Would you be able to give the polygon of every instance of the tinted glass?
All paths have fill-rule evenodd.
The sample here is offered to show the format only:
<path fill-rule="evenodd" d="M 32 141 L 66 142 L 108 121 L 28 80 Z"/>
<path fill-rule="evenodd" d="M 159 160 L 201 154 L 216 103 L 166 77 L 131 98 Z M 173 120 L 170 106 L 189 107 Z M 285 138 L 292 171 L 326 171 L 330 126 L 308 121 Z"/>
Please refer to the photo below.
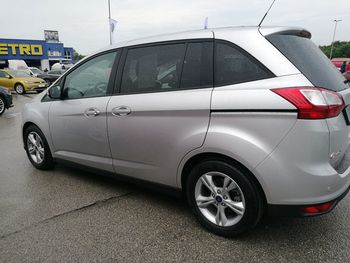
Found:
<path fill-rule="evenodd" d="M 6 73 L 2 71 L 0 71 L 0 76 L 1 78 L 5 78 L 6 77 Z"/>
<path fill-rule="evenodd" d="M 94 58 L 81 65 L 68 75 L 66 76 L 65 81 L 63 93 L 63 97 L 67 99 L 73 99 L 89 97 L 96 97 L 105 96 L 107 93 L 107 88 L 111 72 L 116 55 L 116 52 L 111 52 Z"/>
<path fill-rule="evenodd" d="M 215 85 L 217 86 L 233 84 L 251 81 L 264 79 L 272 77 L 274 75 L 259 62 L 251 56 L 244 51 L 239 48 L 232 45 L 221 43 L 220 42 L 215 44 L 216 55 L 215 60 Z"/>
<path fill-rule="evenodd" d="M 128 52 L 123 72 L 121 90 L 122 93 L 134 93 L 156 91 L 160 91 L 177 89 L 179 87 L 182 64 L 185 51 L 185 44 L 174 44 L 172 45 L 166 45 L 131 49 Z"/>
<path fill-rule="evenodd" d="M 181 88 L 185 89 L 203 87 L 208 87 L 213 85 L 213 44 L 210 42 L 205 42 L 201 43 L 189 43 L 187 49 L 183 69 L 181 80 Z"/>
<path fill-rule="evenodd" d="M 266 38 L 289 59 L 315 86 L 337 91 L 350 87 L 346 84 L 344 84 L 344 78 L 331 62 L 322 52 L 310 39 L 291 35 L 271 35 Z"/>

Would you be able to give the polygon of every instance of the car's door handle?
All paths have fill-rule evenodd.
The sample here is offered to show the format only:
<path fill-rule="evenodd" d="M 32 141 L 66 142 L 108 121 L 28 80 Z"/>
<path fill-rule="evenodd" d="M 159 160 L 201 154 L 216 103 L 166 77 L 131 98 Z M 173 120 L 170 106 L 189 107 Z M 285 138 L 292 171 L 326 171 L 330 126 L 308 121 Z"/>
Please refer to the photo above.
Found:
<path fill-rule="evenodd" d="M 100 111 L 97 108 L 91 107 L 89 108 L 84 111 L 84 115 L 87 117 L 95 117 L 100 115 Z"/>
<path fill-rule="evenodd" d="M 131 113 L 131 109 L 129 107 L 125 106 L 118 106 L 120 107 L 116 107 L 112 109 L 112 115 L 117 116 L 125 116 L 130 114 Z"/>

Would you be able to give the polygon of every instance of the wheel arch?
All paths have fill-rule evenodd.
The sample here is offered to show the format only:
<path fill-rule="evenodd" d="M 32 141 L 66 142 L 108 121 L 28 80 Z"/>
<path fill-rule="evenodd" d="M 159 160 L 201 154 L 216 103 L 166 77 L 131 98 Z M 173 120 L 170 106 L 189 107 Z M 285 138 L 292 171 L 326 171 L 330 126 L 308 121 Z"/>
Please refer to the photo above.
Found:
<path fill-rule="evenodd" d="M 14 89 L 16 85 L 19 84 L 23 86 L 23 88 L 25 88 L 24 84 L 22 82 L 18 81 L 14 83 Z"/>
<path fill-rule="evenodd" d="M 4 107 L 5 105 L 5 109 L 9 108 L 8 102 L 7 101 L 5 97 L 1 92 L 0 95 L 0 96 L 3 100 L 5 104 Z"/>
<path fill-rule="evenodd" d="M 183 193 L 186 193 L 186 185 L 187 179 L 191 170 L 193 169 L 193 167 L 201 162 L 208 160 L 214 160 L 212 159 L 223 161 L 233 165 L 242 171 L 248 176 L 251 181 L 253 181 L 261 195 L 263 199 L 264 205 L 266 205 L 267 201 L 265 193 L 263 188 L 259 181 L 253 173 L 245 166 L 240 162 L 231 157 L 228 156 L 220 153 L 210 152 L 202 152 L 204 153 L 199 153 L 189 158 L 184 165 L 181 172 L 181 186 Z"/>
<path fill-rule="evenodd" d="M 25 142 L 25 137 L 24 139 L 25 132 L 28 127 L 32 125 L 36 126 L 39 130 L 40 129 L 38 125 L 33 122 L 29 121 L 28 121 L 23 124 L 22 133 L 22 139 L 24 144 Z"/>

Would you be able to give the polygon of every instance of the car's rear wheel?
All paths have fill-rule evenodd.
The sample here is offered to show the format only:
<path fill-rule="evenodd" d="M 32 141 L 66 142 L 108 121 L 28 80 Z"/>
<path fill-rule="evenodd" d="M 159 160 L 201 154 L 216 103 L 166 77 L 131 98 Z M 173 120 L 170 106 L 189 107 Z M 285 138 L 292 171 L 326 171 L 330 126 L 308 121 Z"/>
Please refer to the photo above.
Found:
<path fill-rule="evenodd" d="M 49 146 L 44 135 L 38 127 L 34 125 L 31 125 L 25 130 L 24 137 L 25 150 L 29 159 L 34 166 L 39 169 L 45 170 L 53 168 L 54 163 Z"/>
<path fill-rule="evenodd" d="M 216 234 L 228 237 L 236 236 L 254 227 L 258 222 L 262 216 L 264 207 L 263 199 L 258 188 L 247 173 L 226 161 L 213 159 L 207 160 L 195 166 L 189 175 L 187 182 L 187 197 L 190 205 L 195 215 L 201 224 L 208 229 Z"/>
<path fill-rule="evenodd" d="M 0 96 L 0 117 L 5 111 L 6 107 L 6 103 L 4 98 Z"/>
<path fill-rule="evenodd" d="M 15 85 L 15 89 L 16 93 L 21 95 L 25 93 L 25 90 L 23 85 L 18 83 Z"/>

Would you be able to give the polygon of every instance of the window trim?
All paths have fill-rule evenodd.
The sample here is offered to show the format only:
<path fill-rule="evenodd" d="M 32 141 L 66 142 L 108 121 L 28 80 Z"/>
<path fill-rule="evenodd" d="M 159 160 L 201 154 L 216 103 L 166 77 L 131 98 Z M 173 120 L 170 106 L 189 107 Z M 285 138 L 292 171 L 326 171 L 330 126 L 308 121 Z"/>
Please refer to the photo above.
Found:
<path fill-rule="evenodd" d="M 213 77 L 214 75 L 213 84 L 214 88 L 226 86 L 239 84 L 247 82 L 257 81 L 267 79 L 274 78 L 277 76 L 261 62 L 248 52 L 239 46 L 229 41 L 221 39 L 215 39 L 214 42 L 213 63 Z M 256 79 L 247 81 L 239 81 L 235 82 L 216 85 L 216 68 L 217 54 L 216 56 L 217 46 L 215 45 L 220 44 L 218 43 L 227 45 L 242 53 L 245 57 L 247 57 L 257 66 L 267 73 L 268 73 L 269 77 Z"/>
<path fill-rule="evenodd" d="M 196 43 L 211 42 L 213 43 L 212 54 L 214 60 L 214 54 L 215 50 L 214 48 L 215 44 L 214 42 L 214 38 L 199 38 L 195 39 L 185 39 L 166 41 L 155 42 L 143 44 L 139 44 L 130 46 L 126 46 L 121 49 L 123 49 L 120 58 L 117 74 L 114 83 L 116 84 L 113 91 L 112 96 L 141 94 L 156 93 L 171 92 L 191 90 L 210 88 L 214 88 L 214 76 L 213 77 L 213 84 L 205 86 L 188 88 L 182 89 L 181 84 L 184 60 L 186 55 L 187 48 L 189 43 Z M 167 45 L 171 45 L 173 44 L 185 44 L 185 51 L 182 60 L 180 79 L 179 86 L 177 89 L 161 90 L 149 91 L 137 92 L 139 91 L 124 93 L 121 92 L 121 83 L 127 56 L 129 50 L 139 48 L 159 46 Z M 214 75 L 214 68 L 212 74 Z"/>
<path fill-rule="evenodd" d="M 60 100 L 71 100 L 84 99 L 97 98 L 111 96 L 113 92 L 114 83 L 118 68 L 122 49 L 120 48 L 115 48 L 117 49 L 113 49 L 101 52 L 93 55 L 87 59 L 82 61 L 82 62 L 75 65 L 68 71 L 63 75 L 60 81 L 62 85 L 61 97 Z M 116 57 L 115 57 L 108 82 L 106 94 L 107 95 L 91 97 L 71 98 L 64 98 L 63 96 L 63 92 L 65 87 L 66 77 L 72 73 L 81 66 L 95 58 L 106 54 L 113 53 L 116 52 Z M 118 51 L 120 55 L 118 57 Z"/>

